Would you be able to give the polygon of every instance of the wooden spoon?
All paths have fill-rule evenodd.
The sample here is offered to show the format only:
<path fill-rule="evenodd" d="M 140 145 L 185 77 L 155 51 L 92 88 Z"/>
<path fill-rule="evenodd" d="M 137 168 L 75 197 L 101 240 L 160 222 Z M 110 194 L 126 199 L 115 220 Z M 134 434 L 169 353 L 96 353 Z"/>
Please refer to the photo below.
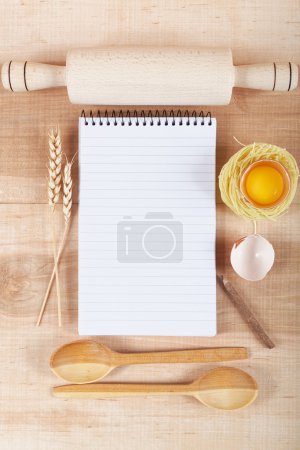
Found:
<path fill-rule="evenodd" d="M 242 347 L 216 348 L 212 348 L 163 352 L 159 352 L 124 354 L 113 351 L 106 346 L 91 340 L 78 340 L 65 345 L 56 350 L 52 355 L 50 361 L 50 366 L 53 372 L 59 377 L 66 381 L 78 384 L 89 383 L 102 379 L 104 377 L 117 366 L 133 364 L 168 363 L 192 363 L 215 362 L 244 359 L 248 358 L 247 349 Z"/>
<path fill-rule="evenodd" d="M 256 398 L 258 391 L 258 387 L 256 381 L 248 374 L 240 369 L 228 367 L 219 367 L 208 372 L 198 379 L 189 384 L 113 384 L 105 383 L 101 384 L 73 385 L 58 386 L 53 388 L 53 392 L 54 396 L 62 398 L 91 399 L 107 399 L 128 396 L 169 395 L 186 395 L 194 397 L 208 407 L 225 410 L 232 410 L 242 408 L 252 403 Z"/>

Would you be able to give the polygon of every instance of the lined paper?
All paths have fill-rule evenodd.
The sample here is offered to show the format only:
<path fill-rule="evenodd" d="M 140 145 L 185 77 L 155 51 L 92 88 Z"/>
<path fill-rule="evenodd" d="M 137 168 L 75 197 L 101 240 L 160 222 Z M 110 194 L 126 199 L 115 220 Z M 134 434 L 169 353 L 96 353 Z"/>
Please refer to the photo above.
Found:
<path fill-rule="evenodd" d="M 79 221 L 79 335 L 149 335 L 182 336 L 210 336 L 216 334 L 215 205 L 215 162 L 216 122 L 214 118 L 210 127 L 206 118 L 204 127 L 199 120 L 197 125 L 179 125 L 179 119 L 175 119 L 175 125 L 150 125 L 150 120 L 146 120 L 146 125 L 129 124 L 129 119 L 124 119 L 124 126 L 105 123 L 92 125 L 91 120 L 80 118 L 79 123 L 79 154 L 80 176 Z"/>

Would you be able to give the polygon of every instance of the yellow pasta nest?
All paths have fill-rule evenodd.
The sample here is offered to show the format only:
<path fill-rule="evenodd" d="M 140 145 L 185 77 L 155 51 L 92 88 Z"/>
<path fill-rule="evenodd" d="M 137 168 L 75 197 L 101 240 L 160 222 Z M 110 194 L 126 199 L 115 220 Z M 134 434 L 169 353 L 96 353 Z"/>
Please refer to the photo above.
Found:
<path fill-rule="evenodd" d="M 286 212 L 292 202 L 296 192 L 299 174 L 299 170 L 295 158 L 286 150 L 271 144 L 259 143 L 254 143 L 244 147 L 232 156 L 223 167 L 219 176 L 219 185 L 222 199 L 227 206 L 236 214 L 246 219 L 255 220 L 269 219 L 274 220 Z M 250 204 L 244 197 L 240 190 L 240 180 L 241 176 L 247 167 L 252 163 L 262 159 L 267 159 L 276 160 L 286 167 L 290 176 L 290 191 L 286 199 L 276 206 L 269 208 L 258 208 Z"/>

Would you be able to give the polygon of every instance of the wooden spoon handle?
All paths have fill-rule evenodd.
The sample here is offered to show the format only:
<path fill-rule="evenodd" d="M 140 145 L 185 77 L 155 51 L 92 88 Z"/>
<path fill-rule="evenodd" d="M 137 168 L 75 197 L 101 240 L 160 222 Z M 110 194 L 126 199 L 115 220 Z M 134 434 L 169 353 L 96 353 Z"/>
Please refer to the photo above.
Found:
<path fill-rule="evenodd" d="M 182 394 L 191 395 L 192 389 L 189 385 L 159 384 L 114 384 L 104 383 L 102 384 L 70 385 L 57 386 L 53 388 L 53 394 L 55 397 L 66 398 L 89 399 L 105 399 L 123 397 L 134 396 L 157 395 L 180 395 Z"/>
<path fill-rule="evenodd" d="M 248 355 L 247 349 L 243 347 L 227 347 L 222 348 L 209 348 L 190 350 L 185 350 L 161 352 L 133 353 L 124 354 L 118 353 L 116 357 L 116 361 L 118 365 L 141 364 L 164 363 L 198 363 L 219 362 L 223 361 L 247 359 Z"/>

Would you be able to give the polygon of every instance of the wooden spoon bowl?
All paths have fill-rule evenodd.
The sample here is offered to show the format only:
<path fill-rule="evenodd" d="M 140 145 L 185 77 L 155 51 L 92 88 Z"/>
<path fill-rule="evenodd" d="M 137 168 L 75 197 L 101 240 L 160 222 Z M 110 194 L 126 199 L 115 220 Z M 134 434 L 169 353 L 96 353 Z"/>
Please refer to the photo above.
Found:
<path fill-rule="evenodd" d="M 190 385 L 196 389 L 193 395 L 206 406 L 217 409 L 228 410 L 240 409 L 252 403 L 258 395 L 258 387 L 254 378 L 247 373 L 237 368 L 221 367 L 220 368 L 214 369 L 208 372 Z"/>
<path fill-rule="evenodd" d="M 83 383 L 87 383 L 101 379 L 109 373 L 117 365 L 114 361 L 114 353 L 111 349 L 104 345 L 91 340 L 82 340 L 69 343 L 61 347 L 52 354 L 50 361 L 50 367 L 55 374 L 63 380 L 79 384 Z"/>

